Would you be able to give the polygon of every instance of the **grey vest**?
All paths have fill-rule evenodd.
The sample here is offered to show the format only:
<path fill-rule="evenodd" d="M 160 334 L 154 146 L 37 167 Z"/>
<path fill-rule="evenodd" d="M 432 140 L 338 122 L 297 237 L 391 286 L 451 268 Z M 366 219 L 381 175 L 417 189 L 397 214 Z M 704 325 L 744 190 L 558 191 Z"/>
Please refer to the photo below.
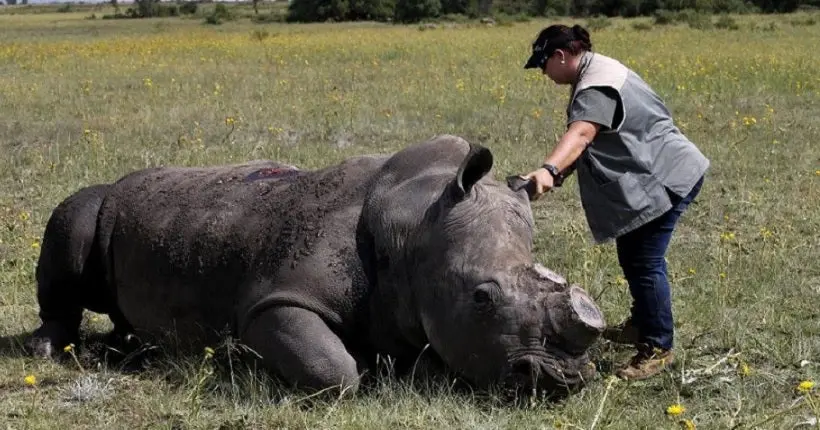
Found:
<path fill-rule="evenodd" d="M 570 107 L 579 91 L 592 87 L 606 87 L 614 89 L 618 93 L 619 104 L 612 129 L 601 128 L 596 137 L 575 163 L 582 204 L 594 241 L 601 243 L 629 232 L 660 216 L 672 207 L 667 190 L 684 197 L 708 169 L 710 162 L 693 143 L 688 140 L 674 124 L 670 114 L 663 102 L 639 76 L 618 61 L 597 53 L 586 53 L 582 59 L 580 79 L 572 91 L 569 103 Z"/>

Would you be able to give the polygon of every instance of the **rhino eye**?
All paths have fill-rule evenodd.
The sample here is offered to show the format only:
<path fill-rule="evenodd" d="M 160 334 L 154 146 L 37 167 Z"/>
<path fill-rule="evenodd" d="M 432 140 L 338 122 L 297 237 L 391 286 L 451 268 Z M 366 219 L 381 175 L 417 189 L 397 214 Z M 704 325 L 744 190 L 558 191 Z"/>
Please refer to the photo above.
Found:
<path fill-rule="evenodd" d="M 482 307 L 490 306 L 494 302 L 496 297 L 498 293 L 498 288 L 497 284 L 493 283 L 486 283 L 480 285 L 474 290 L 473 295 L 473 299 L 475 304 Z"/>

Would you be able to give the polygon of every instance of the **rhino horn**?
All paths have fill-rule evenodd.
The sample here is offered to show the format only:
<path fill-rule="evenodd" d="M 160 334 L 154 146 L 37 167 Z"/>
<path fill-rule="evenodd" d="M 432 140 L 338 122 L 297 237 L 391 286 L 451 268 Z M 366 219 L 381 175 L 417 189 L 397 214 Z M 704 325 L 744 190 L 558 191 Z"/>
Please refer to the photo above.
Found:
<path fill-rule="evenodd" d="M 469 194 L 475 184 L 489 172 L 493 165 L 493 156 L 490 150 L 480 145 L 474 144 L 470 144 L 470 149 L 458 170 L 455 183 L 455 191 L 456 197 L 460 199 Z"/>
<path fill-rule="evenodd" d="M 606 324 L 602 313 L 589 295 L 580 287 L 572 284 L 568 289 L 551 293 L 547 296 L 548 323 L 554 332 L 565 341 L 571 350 L 583 351 L 590 347 L 604 331 Z"/>
<path fill-rule="evenodd" d="M 539 263 L 534 263 L 533 268 L 539 280 L 548 284 L 549 284 L 549 290 L 562 290 L 566 289 L 568 285 L 566 279 L 559 274 L 545 267 Z"/>

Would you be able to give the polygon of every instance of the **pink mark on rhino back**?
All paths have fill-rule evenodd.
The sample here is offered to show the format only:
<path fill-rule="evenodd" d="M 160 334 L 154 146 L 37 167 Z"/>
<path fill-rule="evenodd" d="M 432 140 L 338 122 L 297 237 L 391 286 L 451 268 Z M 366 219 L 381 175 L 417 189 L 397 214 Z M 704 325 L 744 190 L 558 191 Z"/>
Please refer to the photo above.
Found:
<path fill-rule="evenodd" d="M 289 178 L 298 175 L 300 171 L 298 169 L 290 167 L 285 167 L 283 168 L 263 168 L 252 173 L 245 177 L 244 181 L 247 182 L 266 179 L 272 179 Z"/>

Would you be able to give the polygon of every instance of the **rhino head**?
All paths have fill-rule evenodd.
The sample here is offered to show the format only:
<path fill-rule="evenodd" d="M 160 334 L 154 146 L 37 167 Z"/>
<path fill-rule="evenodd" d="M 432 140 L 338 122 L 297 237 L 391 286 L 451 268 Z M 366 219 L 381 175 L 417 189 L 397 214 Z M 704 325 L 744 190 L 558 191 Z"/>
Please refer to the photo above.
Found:
<path fill-rule="evenodd" d="M 526 192 L 513 190 L 505 184 L 495 181 L 489 173 L 493 164 L 492 152 L 480 146 L 470 145 L 469 150 L 455 175 L 445 181 L 439 197 L 429 206 L 415 235 L 408 240 L 409 266 L 414 269 L 408 275 L 420 324 L 431 347 L 448 366 L 479 386 L 501 384 L 518 389 L 553 392 L 572 390 L 594 375 L 594 368 L 586 352 L 605 328 L 604 318 L 594 302 L 581 287 L 568 284 L 562 277 L 532 260 L 533 219 Z M 553 250 L 562 253 L 563 243 Z"/>

